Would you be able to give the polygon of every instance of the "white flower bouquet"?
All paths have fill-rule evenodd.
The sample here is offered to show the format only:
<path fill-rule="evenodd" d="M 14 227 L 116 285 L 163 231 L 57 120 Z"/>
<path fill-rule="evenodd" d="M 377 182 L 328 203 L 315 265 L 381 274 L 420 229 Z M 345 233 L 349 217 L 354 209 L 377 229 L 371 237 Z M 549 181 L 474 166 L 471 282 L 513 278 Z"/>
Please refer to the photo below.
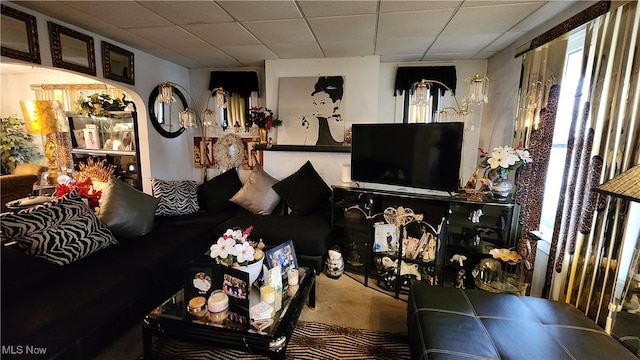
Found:
<path fill-rule="evenodd" d="M 522 144 L 520 144 L 515 148 L 508 146 L 502 146 L 494 148 L 489 157 L 489 153 L 481 148 L 479 148 L 480 154 L 480 158 L 482 159 L 481 166 L 485 168 L 489 168 L 494 171 L 498 177 L 505 178 L 508 176 L 511 171 L 516 170 L 525 164 L 531 163 L 532 161 L 529 151 L 523 148 Z"/>
<path fill-rule="evenodd" d="M 265 244 L 261 241 L 256 243 L 248 239 L 248 238 L 253 227 L 251 226 L 244 231 L 241 229 L 227 229 L 225 233 L 219 237 L 216 243 L 211 246 L 208 253 L 210 257 L 214 259 L 220 264 L 226 266 L 244 266 L 260 260 L 265 256 L 262 250 Z"/>

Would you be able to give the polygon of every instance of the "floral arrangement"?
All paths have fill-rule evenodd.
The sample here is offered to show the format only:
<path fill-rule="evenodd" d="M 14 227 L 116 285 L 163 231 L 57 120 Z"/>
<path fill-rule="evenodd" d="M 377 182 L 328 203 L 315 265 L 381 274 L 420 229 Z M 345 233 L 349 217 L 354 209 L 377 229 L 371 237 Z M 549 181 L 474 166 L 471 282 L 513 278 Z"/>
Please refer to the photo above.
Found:
<path fill-rule="evenodd" d="M 515 148 L 508 146 L 502 146 L 494 148 L 489 157 L 489 153 L 481 148 L 479 148 L 480 154 L 480 158 L 482 159 L 481 166 L 487 168 L 494 170 L 499 177 L 506 178 L 509 174 L 510 171 L 516 170 L 525 164 L 533 162 L 528 150 L 523 148 L 522 144 L 520 144 Z"/>
<path fill-rule="evenodd" d="M 276 127 L 282 125 L 282 120 L 278 119 L 271 110 L 261 107 L 250 107 L 250 115 L 248 121 L 250 127 L 253 124 L 257 125 L 260 128 L 264 128 L 268 130 L 272 127 Z"/>
<path fill-rule="evenodd" d="M 261 250 L 265 247 L 263 242 L 256 243 L 248 239 L 253 227 L 251 226 L 245 230 L 237 229 L 227 229 L 225 233 L 218 238 L 217 242 L 210 247 L 209 256 L 217 261 L 219 264 L 227 266 L 245 266 L 253 262 L 260 260 L 264 257 L 264 252 Z"/>
<path fill-rule="evenodd" d="M 125 108 L 123 101 L 117 98 L 113 98 L 107 94 L 95 93 L 86 97 L 80 97 L 77 102 L 79 107 L 78 110 L 80 114 L 86 116 L 109 117 L 109 111 L 123 111 Z"/>
<path fill-rule="evenodd" d="M 90 177 L 82 176 L 82 179 L 75 179 L 68 183 L 58 184 L 55 189 L 55 193 L 58 198 L 69 193 L 75 189 L 77 190 L 78 194 L 88 200 L 88 205 L 93 209 L 99 207 L 99 201 L 102 195 L 102 190 L 94 190 L 92 181 Z"/>

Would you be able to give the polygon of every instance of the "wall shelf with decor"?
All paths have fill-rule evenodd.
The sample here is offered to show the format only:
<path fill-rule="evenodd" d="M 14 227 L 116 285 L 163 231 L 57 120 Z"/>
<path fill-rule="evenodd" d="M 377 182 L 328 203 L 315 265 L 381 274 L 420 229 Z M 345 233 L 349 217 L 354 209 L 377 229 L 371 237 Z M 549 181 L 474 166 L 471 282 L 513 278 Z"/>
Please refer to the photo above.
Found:
<path fill-rule="evenodd" d="M 92 158 L 96 161 L 106 160 L 106 165 L 115 165 L 114 174 L 134 188 L 141 190 L 142 186 L 140 179 L 139 142 L 138 137 L 137 116 L 136 112 L 122 111 L 113 111 L 106 117 L 85 116 L 74 112 L 67 112 L 72 142 L 71 152 L 76 172 L 80 162 L 87 163 L 87 158 Z"/>
<path fill-rule="evenodd" d="M 271 151 L 293 151 L 316 152 L 343 152 L 347 153 L 351 151 L 351 147 L 347 146 L 339 146 L 325 145 L 319 146 L 297 145 L 274 145 L 260 144 L 255 147 L 256 150 Z"/>
<path fill-rule="evenodd" d="M 332 206 L 332 226 L 334 237 L 334 242 L 342 248 L 345 260 L 345 271 L 363 275 L 364 285 L 368 286 L 369 278 L 375 278 L 378 284 L 382 283 L 379 270 L 383 257 L 387 256 L 392 262 L 401 258 L 407 265 L 418 264 L 422 280 L 434 285 L 474 287 L 472 271 L 480 259 L 490 257 L 489 250 L 496 248 L 510 248 L 515 247 L 518 229 L 517 220 L 519 207 L 515 202 L 505 201 L 483 201 L 477 202 L 455 197 L 408 193 L 360 188 L 336 185 L 333 189 Z M 430 258 L 424 261 L 424 251 L 421 258 L 405 253 L 403 257 L 397 256 L 403 253 L 402 226 L 395 235 L 399 246 L 391 252 L 376 246 L 376 223 L 388 223 L 384 216 L 385 209 L 399 207 L 411 209 L 413 213 L 423 215 L 422 220 L 406 224 L 409 237 L 420 239 L 424 233 L 421 229 L 426 228 L 425 223 L 438 230 L 441 223 L 439 234 L 434 234 L 437 238 L 435 261 Z M 396 295 L 402 290 L 398 287 L 393 289 Z"/>

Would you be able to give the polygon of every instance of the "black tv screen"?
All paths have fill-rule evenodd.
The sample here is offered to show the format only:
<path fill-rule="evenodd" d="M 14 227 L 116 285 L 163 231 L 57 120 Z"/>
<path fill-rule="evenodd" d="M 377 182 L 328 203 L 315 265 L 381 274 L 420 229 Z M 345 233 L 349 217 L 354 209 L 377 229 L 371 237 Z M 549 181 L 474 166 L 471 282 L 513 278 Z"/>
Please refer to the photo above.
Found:
<path fill-rule="evenodd" d="M 463 123 L 460 122 L 413 124 L 352 124 L 351 168 L 353 181 L 405 186 L 416 188 L 453 192 L 458 190 L 462 150 L 463 130 Z"/>

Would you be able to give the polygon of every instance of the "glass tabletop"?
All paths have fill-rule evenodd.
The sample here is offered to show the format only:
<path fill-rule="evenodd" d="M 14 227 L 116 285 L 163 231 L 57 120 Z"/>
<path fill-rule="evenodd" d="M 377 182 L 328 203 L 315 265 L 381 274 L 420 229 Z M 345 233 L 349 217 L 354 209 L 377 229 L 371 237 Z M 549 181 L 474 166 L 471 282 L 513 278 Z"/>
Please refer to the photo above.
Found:
<path fill-rule="evenodd" d="M 185 299 L 184 289 L 182 289 L 150 313 L 148 317 L 160 320 L 172 320 L 200 326 L 209 327 L 213 329 L 225 329 L 233 331 L 244 332 L 267 335 L 275 335 L 291 306 L 293 301 L 301 292 L 301 287 L 308 286 L 309 269 L 299 268 L 299 285 L 291 286 L 284 281 L 281 297 L 276 293 L 275 307 L 275 314 L 271 317 L 272 323 L 267 320 L 255 324 L 249 315 L 249 309 L 243 309 L 231 303 L 227 309 L 221 312 L 213 313 L 208 311 L 206 303 L 203 310 L 190 310 L 188 304 L 190 299 Z M 251 286 L 249 294 L 250 307 L 260 303 L 260 289 L 256 286 Z M 259 325 L 267 323 L 264 328 Z"/>

